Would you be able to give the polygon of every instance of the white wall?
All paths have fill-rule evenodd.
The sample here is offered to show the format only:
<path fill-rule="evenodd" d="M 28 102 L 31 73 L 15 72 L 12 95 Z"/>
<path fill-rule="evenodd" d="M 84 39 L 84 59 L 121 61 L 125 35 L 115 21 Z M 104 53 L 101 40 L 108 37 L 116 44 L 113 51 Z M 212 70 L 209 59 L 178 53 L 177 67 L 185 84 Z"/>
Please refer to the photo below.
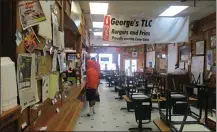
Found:
<path fill-rule="evenodd" d="M 149 64 L 149 62 L 152 62 L 152 68 L 155 68 L 155 51 L 150 51 L 152 52 L 146 52 L 146 67 L 150 67 Z"/>
<path fill-rule="evenodd" d="M 173 45 L 175 44 L 169 44 L 168 47 L 168 73 L 174 72 L 175 70 L 175 65 L 177 61 L 177 44 Z"/>

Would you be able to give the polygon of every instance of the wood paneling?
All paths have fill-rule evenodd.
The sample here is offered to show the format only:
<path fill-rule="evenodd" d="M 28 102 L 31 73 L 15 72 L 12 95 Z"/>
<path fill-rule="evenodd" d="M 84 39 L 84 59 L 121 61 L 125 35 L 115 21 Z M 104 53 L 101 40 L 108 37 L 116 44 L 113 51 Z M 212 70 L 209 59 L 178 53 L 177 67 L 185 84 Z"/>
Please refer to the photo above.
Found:
<path fill-rule="evenodd" d="M 205 42 L 205 55 L 204 53 L 205 59 L 205 63 L 204 71 L 207 72 L 206 63 L 206 56 L 207 50 L 212 50 L 213 54 L 213 62 L 217 61 L 216 60 L 216 48 L 210 48 L 210 40 L 211 36 L 217 35 L 216 34 L 216 13 L 213 13 L 202 19 L 196 22 L 195 25 L 196 25 L 193 31 L 193 35 L 189 38 L 189 48 L 190 46 L 192 56 L 195 56 L 195 52 L 196 42 L 202 40 L 206 41 Z"/>

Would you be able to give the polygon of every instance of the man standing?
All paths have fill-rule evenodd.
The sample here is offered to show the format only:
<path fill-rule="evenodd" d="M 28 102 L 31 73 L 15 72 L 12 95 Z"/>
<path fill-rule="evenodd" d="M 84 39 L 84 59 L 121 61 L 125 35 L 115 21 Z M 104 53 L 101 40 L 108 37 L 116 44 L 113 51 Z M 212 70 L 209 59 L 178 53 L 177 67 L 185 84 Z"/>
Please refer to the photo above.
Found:
<path fill-rule="evenodd" d="M 86 81 L 86 93 L 87 101 L 89 101 L 89 107 L 90 109 L 88 114 L 87 115 L 87 116 L 91 116 L 92 115 L 95 113 L 95 108 L 94 110 L 95 103 L 96 91 L 98 84 L 99 80 L 97 79 L 99 78 L 98 75 L 97 71 L 94 69 L 96 69 L 95 62 L 92 60 L 88 60 L 87 62 L 87 66 Z"/>
<path fill-rule="evenodd" d="M 99 85 L 100 83 L 100 79 L 101 73 L 100 64 L 97 62 L 95 57 L 93 57 L 90 59 L 94 61 L 96 66 L 96 70 L 98 74 L 99 80 L 98 85 L 96 91 L 96 101 L 100 101 L 100 96 L 98 90 Z"/>

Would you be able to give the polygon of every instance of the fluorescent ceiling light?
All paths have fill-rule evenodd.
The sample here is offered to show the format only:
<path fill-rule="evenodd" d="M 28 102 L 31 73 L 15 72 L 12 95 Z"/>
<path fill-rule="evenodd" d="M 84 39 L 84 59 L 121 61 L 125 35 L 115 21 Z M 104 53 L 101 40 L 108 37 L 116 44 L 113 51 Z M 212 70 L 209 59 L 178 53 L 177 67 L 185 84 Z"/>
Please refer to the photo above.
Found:
<path fill-rule="evenodd" d="M 93 32 L 94 34 L 94 36 L 102 36 L 102 32 Z"/>
<path fill-rule="evenodd" d="M 93 28 L 103 28 L 103 22 L 93 22 Z"/>
<path fill-rule="evenodd" d="M 190 6 L 170 6 L 169 8 L 164 11 L 164 12 L 159 15 L 160 16 L 174 16 L 181 12 L 182 11 L 189 7 Z"/>
<path fill-rule="evenodd" d="M 108 4 L 110 3 L 101 3 L 91 2 L 89 3 L 90 9 L 91 14 L 107 14 L 108 8 Z"/>
<path fill-rule="evenodd" d="M 103 44 L 103 46 L 109 46 L 111 44 Z"/>

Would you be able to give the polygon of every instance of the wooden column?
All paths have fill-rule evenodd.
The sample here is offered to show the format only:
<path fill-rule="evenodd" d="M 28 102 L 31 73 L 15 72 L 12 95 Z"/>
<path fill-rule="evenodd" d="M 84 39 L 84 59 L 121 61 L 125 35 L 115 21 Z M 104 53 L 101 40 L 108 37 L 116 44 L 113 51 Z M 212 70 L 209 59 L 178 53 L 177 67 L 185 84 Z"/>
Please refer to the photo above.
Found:
<path fill-rule="evenodd" d="M 16 39 L 15 35 L 16 31 L 16 0 L 1 0 L 0 3 L 0 21 L 1 29 L 0 27 L 1 32 L 0 43 L 0 56 L 3 57 L 10 57 L 12 61 L 14 61 L 16 64 Z"/>
<path fill-rule="evenodd" d="M 146 67 L 146 44 L 144 44 L 144 59 L 143 70 L 145 73 Z"/>

